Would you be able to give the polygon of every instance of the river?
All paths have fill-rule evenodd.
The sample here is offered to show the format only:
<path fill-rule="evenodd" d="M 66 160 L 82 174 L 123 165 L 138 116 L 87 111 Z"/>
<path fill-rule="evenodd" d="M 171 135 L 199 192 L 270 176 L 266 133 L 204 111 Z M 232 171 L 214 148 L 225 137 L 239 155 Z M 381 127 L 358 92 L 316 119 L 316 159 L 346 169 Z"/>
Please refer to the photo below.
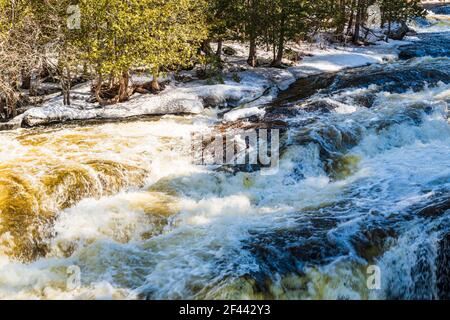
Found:
<path fill-rule="evenodd" d="M 194 165 L 190 136 L 220 124 L 217 113 L 212 110 L 196 116 L 168 116 L 148 120 L 98 124 L 71 124 L 44 128 L 22 129 L 0 133 L 0 298 L 91 299 L 450 299 L 450 130 L 448 105 L 450 100 L 449 18 L 436 15 L 437 23 L 421 26 L 420 40 L 404 48 L 404 60 L 350 70 L 314 79 L 319 93 L 305 97 L 302 79 L 269 106 L 262 122 L 283 126 L 279 171 L 273 175 L 263 175 L 257 170 L 221 170 L 215 167 Z M 380 270 L 380 286 L 374 289 L 367 285 L 369 270 Z M 77 275 L 75 283 L 67 280 Z"/>

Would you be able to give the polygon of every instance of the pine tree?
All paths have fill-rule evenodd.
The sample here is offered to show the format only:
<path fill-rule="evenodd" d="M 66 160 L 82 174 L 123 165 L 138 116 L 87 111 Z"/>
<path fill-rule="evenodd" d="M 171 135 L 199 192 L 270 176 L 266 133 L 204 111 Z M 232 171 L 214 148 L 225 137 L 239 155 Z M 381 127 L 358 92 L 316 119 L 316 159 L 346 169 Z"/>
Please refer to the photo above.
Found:
<path fill-rule="evenodd" d="M 82 26 L 79 36 L 81 45 L 86 53 L 85 57 L 95 69 L 97 74 L 96 97 L 102 104 L 126 101 L 133 91 L 129 88 L 131 68 L 146 66 L 151 68 L 153 76 L 152 88 L 159 91 L 158 76 L 161 69 L 189 64 L 196 51 L 199 41 L 206 37 L 206 28 L 202 9 L 204 5 L 204 1 L 186 0 L 81 0 Z M 106 77 L 109 77 L 110 88 L 118 85 L 118 94 L 110 99 L 106 100 L 101 97 L 101 89 Z"/>
<path fill-rule="evenodd" d="M 200 44 L 208 35 L 207 28 L 205 22 L 206 17 L 204 9 L 206 4 L 204 1 L 194 0 L 174 0 L 158 1 L 153 0 L 144 2 L 146 6 L 142 16 L 142 23 L 138 32 L 141 37 L 138 48 L 140 53 L 143 64 L 151 68 L 153 77 L 152 88 L 155 92 L 160 90 L 158 79 L 161 70 L 181 68 L 192 64 L 192 60 L 195 55 Z"/>

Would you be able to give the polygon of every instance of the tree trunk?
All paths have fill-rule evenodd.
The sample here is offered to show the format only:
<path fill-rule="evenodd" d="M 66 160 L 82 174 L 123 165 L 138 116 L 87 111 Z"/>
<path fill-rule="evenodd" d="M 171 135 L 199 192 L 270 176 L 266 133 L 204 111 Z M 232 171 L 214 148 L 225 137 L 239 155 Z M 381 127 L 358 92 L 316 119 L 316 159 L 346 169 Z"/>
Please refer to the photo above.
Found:
<path fill-rule="evenodd" d="M 129 80 L 130 76 L 128 71 L 123 71 L 119 81 L 119 87 L 118 98 L 119 102 L 124 102 L 129 100 L 130 95 L 129 84 Z"/>
<path fill-rule="evenodd" d="M 362 5 L 361 1 L 358 1 L 358 6 L 356 16 L 354 33 L 353 37 L 353 41 L 354 43 L 358 43 L 359 41 L 360 30 L 362 18 Z"/>
<path fill-rule="evenodd" d="M 256 39 L 252 36 L 250 40 L 250 44 L 249 55 L 247 62 L 250 66 L 255 67 L 257 66 L 257 60 L 256 49 L 257 51 L 256 44 Z"/>
<path fill-rule="evenodd" d="M 280 26 L 280 32 L 278 41 L 278 45 L 277 54 L 275 59 L 272 63 L 273 68 L 274 67 L 279 67 L 281 66 L 284 52 L 285 38 L 285 19 L 284 14 L 281 19 Z"/>
<path fill-rule="evenodd" d="M 217 47 L 216 56 L 220 59 L 221 59 L 223 46 L 223 41 L 224 40 L 220 39 L 219 38 Z"/>
<path fill-rule="evenodd" d="M 390 35 L 391 37 L 392 27 L 392 23 L 391 18 L 389 18 L 388 23 L 388 29 L 386 37 L 386 41 L 388 44 L 389 40 Z"/>
<path fill-rule="evenodd" d="M 31 76 L 28 74 L 23 70 L 22 72 L 21 79 L 21 89 L 28 90 L 31 88 Z"/>
<path fill-rule="evenodd" d="M 98 79 L 97 77 L 96 83 L 94 87 L 95 87 L 95 92 L 94 92 L 96 100 L 101 104 L 99 105 L 103 105 L 103 99 L 102 99 L 100 94 L 101 92 L 102 83 L 103 79 L 101 75 L 102 74 L 98 74 Z"/>
<path fill-rule="evenodd" d="M 346 13 L 345 8 L 345 2 L 344 0 L 340 0 L 338 6 L 339 7 L 338 9 L 340 17 L 339 22 L 336 28 L 335 33 L 336 38 L 338 41 L 342 41 L 343 39 L 343 34 L 345 30 L 345 24 L 346 20 L 345 17 Z"/>
<path fill-rule="evenodd" d="M 351 6 L 350 18 L 348 23 L 346 35 L 349 36 L 353 27 L 354 18 L 355 14 L 355 10 L 354 9 L 356 4 L 356 0 L 353 0 Z"/>
<path fill-rule="evenodd" d="M 63 99 L 63 104 L 66 106 L 70 106 L 71 102 L 70 99 L 71 79 L 71 74 L 69 68 L 64 66 L 65 65 L 59 65 L 57 71 L 60 79 L 60 83 L 62 91 Z"/>
<path fill-rule="evenodd" d="M 67 86 L 64 90 L 63 88 L 63 103 L 65 106 L 69 106 L 71 105 L 70 96 L 70 89 L 67 88 Z"/>
<path fill-rule="evenodd" d="M 207 56 L 211 56 L 213 53 L 210 43 L 210 41 L 208 38 L 206 41 L 205 39 L 202 43 L 201 49 Z"/>
<path fill-rule="evenodd" d="M 160 85 L 158 81 L 159 73 L 159 69 L 158 67 L 154 67 L 152 71 L 153 78 L 151 84 L 151 88 L 153 92 L 157 92 L 161 91 L 161 89 Z"/>
<path fill-rule="evenodd" d="M 6 121 L 6 115 L 4 102 L 2 98 L 0 96 L 0 121 L 4 119 L 1 119 L 3 115 L 5 118 Z"/>

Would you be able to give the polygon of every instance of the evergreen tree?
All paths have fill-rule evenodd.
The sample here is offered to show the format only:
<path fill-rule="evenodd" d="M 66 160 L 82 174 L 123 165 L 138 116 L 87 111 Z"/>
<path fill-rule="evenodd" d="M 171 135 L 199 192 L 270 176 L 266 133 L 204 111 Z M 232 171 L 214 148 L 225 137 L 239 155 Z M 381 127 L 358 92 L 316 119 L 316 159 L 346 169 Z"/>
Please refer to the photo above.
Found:
<path fill-rule="evenodd" d="M 180 66 L 188 64 L 195 53 L 199 41 L 206 37 L 206 27 L 202 9 L 204 5 L 204 1 L 184 0 L 81 0 L 82 28 L 79 34 L 79 41 L 86 53 L 85 57 L 94 67 L 97 74 L 96 97 L 102 103 L 112 103 L 126 101 L 133 91 L 129 88 L 130 76 L 130 71 L 133 67 L 147 66 L 152 69 L 153 79 L 152 86 L 155 90 L 159 90 L 159 85 L 157 80 L 160 70 L 165 67 Z M 110 87 L 118 86 L 118 94 L 110 100 L 104 100 L 101 96 L 101 90 L 105 77 L 109 77 Z"/>

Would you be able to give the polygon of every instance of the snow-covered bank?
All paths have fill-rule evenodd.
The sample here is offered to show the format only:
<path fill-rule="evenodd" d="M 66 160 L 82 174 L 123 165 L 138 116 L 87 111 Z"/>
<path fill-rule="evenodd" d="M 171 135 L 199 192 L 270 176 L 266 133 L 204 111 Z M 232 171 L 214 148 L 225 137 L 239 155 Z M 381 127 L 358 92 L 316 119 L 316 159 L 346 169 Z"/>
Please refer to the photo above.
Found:
<path fill-rule="evenodd" d="M 42 106 L 29 109 L 23 115 L 4 125 L 4 129 L 10 129 L 21 126 L 38 126 L 77 120 L 125 119 L 129 117 L 171 114 L 200 114 L 208 107 L 242 107 L 237 110 L 232 110 L 223 118 L 227 121 L 233 121 L 254 114 L 260 114 L 264 111 L 257 107 L 269 102 L 275 98 L 280 90 L 285 90 L 299 78 L 330 72 L 336 72 L 346 68 L 352 68 L 392 60 L 398 57 L 398 46 L 408 43 L 407 41 L 393 41 L 389 43 L 380 42 L 373 46 L 361 47 L 339 47 L 324 49 L 310 49 L 301 51 L 309 56 L 285 69 L 261 68 L 254 68 L 225 75 L 224 83 L 216 84 L 211 84 L 198 80 L 185 83 L 173 81 L 160 95 L 144 95 L 136 94 L 128 102 L 106 107 L 86 102 L 90 87 L 87 83 L 74 88 L 72 93 L 75 97 L 72 107 L 63 106 L 61 97 L 53 97 Z M 229 45 L 237 49 L 237 55 L 231 58 L 227 63 L 236 66 L 245 61 L 245 49 L 242 45 L 234 43 Z"/>

